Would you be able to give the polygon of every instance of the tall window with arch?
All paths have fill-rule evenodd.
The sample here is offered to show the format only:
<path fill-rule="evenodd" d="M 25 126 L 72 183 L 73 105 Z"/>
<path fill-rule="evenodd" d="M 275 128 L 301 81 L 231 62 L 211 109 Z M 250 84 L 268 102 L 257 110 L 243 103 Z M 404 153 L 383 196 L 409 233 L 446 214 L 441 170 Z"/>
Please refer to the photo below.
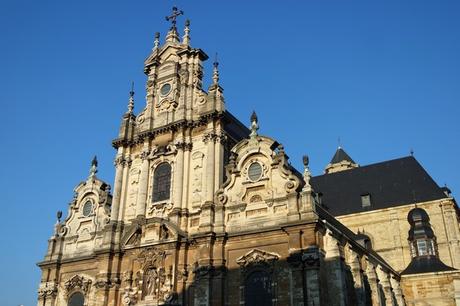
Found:
<path fill-rule="evenodd" d="M 268 306 L 272 305 L 272 280 L 270 274 L 266 271 L 257 269 L 248 274 L 245 280 L 244 287 L 244 299 L 245 305 L 251 305 Z"/>
<path fill-rule="evenodd" d="M 154 171 L 153 180 L 153 193 L 152 198 L 153 202 L 159 202 L 164 201 L 170 199 L 171 177 L 171 166 L 168 162 L 163 162 L 156 167 Z"/>
<path fill-rule="evenodd" d="M 74 292 L 70 297 L 68 302 L 68 306 L 84 306 L 84 295 L 80 292 Z"/>

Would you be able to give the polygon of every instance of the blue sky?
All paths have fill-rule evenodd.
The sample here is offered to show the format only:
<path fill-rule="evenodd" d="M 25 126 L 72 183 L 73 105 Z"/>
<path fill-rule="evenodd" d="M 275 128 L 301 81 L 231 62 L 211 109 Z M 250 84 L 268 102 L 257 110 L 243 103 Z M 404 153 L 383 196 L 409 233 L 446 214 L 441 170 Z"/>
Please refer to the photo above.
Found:
<path fill-rule="evenodd" d="M 253 109 L 258 112 L 261 134 L 273 137 L 283 144 L 294 165 L 301 170 L 301 156 L 308 153 L 314 175 L 321 174 L 336 149 L 339 136 L 342 145 L 354 160 L 362 165 L 405 156 L 413 149 L 418 160 L 441 186 L 446 182 L 456 196 L 460 191 L 460 129 L 457 124 L 460 113 L 460 2 L 456 1 L 184 1 L 100 1 L 2 0 L 0 4 L 0 95 L 2 119 L 0 158 L 3 170 L 0 175 L 2 217 L 0 262 L 4 263 L 0 280 L 0 305 L 35 305 L 40 273 L 35 263 L 43 258 L 58 210 L 66 211 L 75 186 L 87 176 L 92 155 L 97 154 L 100 162 L 99 176 L 112 184 L 114 172 L 112 164 L 115 152 L 111 147 L 111 141 L 116 136 L 121 117 L 126 109 L 131 80 L 135 82 L 136 112 L 144 105 L 144 86 L 143 61 L 152 48 L 154 33 L 159 30 L 163 37 L 169 26 L 164 19 L 176 3 L 191 21 L 192 46 L 202 48 L 212 58 L 215 52 L 219 53 L 221 79 L 228 109 L 246 124 Z M 206 63 L 205 82 L 210 83 L 211 61 Z M 185 18 L 177 22 L 181 32 Z"/>

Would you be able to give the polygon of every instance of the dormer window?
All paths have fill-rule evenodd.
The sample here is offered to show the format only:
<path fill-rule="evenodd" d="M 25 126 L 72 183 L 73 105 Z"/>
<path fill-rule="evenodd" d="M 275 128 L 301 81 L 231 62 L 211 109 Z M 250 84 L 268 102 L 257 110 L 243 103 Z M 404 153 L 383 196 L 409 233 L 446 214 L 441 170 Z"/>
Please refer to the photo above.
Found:
<path fill-rule="evenodd" d="M 158 202 L 167 200 L 170 198 L 171 178 L 171 167 L 169 163 L 166 162 L 159 164 L 156 168 L 154 172 L 153 181 L 153 197 L 152 195 L 153 202 Z"/>
<path fill-rule="evenodd" d="M 409 232 L 409 240 L 410 248 L 412 257 L 427 256 L 431 255 L 436 256 L 436 238 L 429 222 L 429 217 L 425 210 L 419 208 L 415 208 L 409 212 L 408 220 L 411 225 Z"/>
<path fill-rule="evenodd" d="M 365 194 L 361 195 L 361 200 L 362 208 L 369 208 L 371 205 L 371 198 L 370 194 Z"/>

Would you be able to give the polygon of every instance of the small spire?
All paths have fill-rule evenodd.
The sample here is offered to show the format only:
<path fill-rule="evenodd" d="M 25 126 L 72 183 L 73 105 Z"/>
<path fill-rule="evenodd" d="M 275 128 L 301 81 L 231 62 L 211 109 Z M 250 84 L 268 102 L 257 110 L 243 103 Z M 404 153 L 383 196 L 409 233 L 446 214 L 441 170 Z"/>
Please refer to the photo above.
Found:
<path fill-rule="evenodd" d="M 249 138 L 256 138 L 254 137 L 258 136 L 257 131 L 259 128 L 257 115 L 256 114 L 254 110 L 250 118 L 251 120 L 251 124 L 250 128 L 251 132 L 249 136 L 251 137 Z"/>
<path fill-rule="evenodd" d="M 190 44 L 190 21 L 188 18 L 185 22 L 185 26 L 183 40 L 183 44 L 188 45 Z"/>
<path fill-rule="evenodd" d="M 218 60 L 217 53 L 216 51 L 215 58 L 213 65 L 213 75 L 212 80 L 213 78 L 213 84 L 216 85 L 219 83 L 219 72 L 218 67 L 219 65 Z"/>
<path fill-rule="evenodd" d="M 129 93 L 129 98 L 128 109 L 127 114 L 131 114 L 133 113 L 134 105 L 134 93 L 135 95 L 134 88 L 134 82 L 132 82 L 131 87 L 131 91 Z"/>
<path fill-rule="evenodd" d="M 154 46 L 153 51 L 157 50 L 159 46 L 159 43 L 160 33 L 158 32 L 155 33 L 154 42 Z"/>
<path fill-rule="evenodd" d="M 341 146 L 341 139 L 339 135 L 338 140 L 338 149 L 339 149 L 343 148 Z"/>
<path fill-rule="evenodd" d="M 410 156 L 414 157 L 412 156 L 414 156 L 414 151 L 412 147 L 410 150 Z"/>
<path fill-rule="evenodd" d="M 89 178 L 93 178 L 98 171 L 97 168 L 98 165 L 97 156 L 95 155 L 91 163 L 90 174 Z"/>

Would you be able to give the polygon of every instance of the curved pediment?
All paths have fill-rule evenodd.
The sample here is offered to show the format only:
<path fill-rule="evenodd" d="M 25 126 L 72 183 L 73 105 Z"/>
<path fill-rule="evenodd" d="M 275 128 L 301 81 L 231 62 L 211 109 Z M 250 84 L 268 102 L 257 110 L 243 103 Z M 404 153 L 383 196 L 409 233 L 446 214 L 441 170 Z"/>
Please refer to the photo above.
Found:
<path fill-rule="evenodd" d="M 285 152 L 283 146 L 273 139 L 268 137 L 256 135 L 248 139 L 243 140 L 236 144 L 231 151 L 230 163 L 227 167 L 227 180 L 216 194 L 216 201 L 225 207 L 225 224 L 230 231 L 232 227 L 236 229 L 241 228 L 242 223 L 249 227 L 253 224 L 260 227 L 261 221 L 267 226 L 285 222 L 290 210 L 296 210 L 297 204 L 297 194 L 301 189 L 304 183 L 301 176 L 288 162 L 288 157 Z"/>

